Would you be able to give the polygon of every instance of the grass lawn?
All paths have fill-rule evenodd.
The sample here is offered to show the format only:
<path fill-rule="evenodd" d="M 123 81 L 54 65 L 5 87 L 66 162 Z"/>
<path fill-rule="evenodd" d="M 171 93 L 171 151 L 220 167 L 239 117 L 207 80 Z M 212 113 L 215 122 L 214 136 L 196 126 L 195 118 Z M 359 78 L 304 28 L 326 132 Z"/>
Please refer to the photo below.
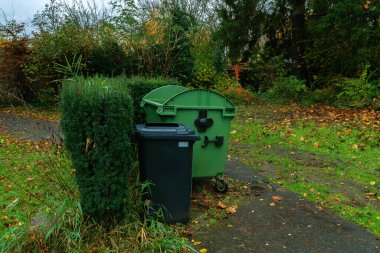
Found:
<path fill-rule="evenodd" d="M 326 106 L 300 106 L 295 104 L 281 105 L 256 104 L 251 106 L 239 108 L 238 116 L 233 122 L 230 140 L 230 154 L 236 156 L 255 169 L 261 172 L 275 183 L 279 184 L 292 191 L 296 192 L 323 207 L 359 224 L 379 237 L 380 234 L 380 113 L 369 110 L 340 109 Z"/>

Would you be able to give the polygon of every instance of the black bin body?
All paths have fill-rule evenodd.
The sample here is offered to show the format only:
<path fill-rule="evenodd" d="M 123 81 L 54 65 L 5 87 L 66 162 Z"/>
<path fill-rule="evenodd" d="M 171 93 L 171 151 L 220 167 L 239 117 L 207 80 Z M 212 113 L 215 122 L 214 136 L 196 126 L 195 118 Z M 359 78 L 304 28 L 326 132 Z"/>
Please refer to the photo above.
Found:
<path fill-rule="evenodd" d="M 192 161 L 193 145 L 196 140 L 199 140 L 199 136 L 191 129 L 181 124 L 169 123 L 154 123 L 150 124 L 141 124 L 135 126 L 135 131 L 138 147 L 140 174 L 140 178 L 142 182 L 147 181 L 151 182 L 150 190 L 144 198 L 152 201 L 152 209 L 156 211 L 162 206 L 164 217 L 164 221 L 168 223 L 186 223 L 189 219 L 192 172 Z"/>

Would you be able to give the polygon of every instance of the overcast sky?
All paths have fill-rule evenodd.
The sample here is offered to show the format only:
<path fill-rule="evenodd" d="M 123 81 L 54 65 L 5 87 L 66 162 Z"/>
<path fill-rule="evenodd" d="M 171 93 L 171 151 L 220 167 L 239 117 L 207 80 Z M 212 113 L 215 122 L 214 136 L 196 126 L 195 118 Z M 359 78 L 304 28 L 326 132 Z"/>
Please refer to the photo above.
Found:
<path fill-rule="evenodd" d="M 27 23 L 32 20 L 34 14 L 38 11 L 42 11 L 45 5 L 51 1 L 49 0 L 0 0 L 0 7 L 4 12 L 8 20 L 13 19 Z M 95 0 L 95 1 L 99 7 L 108 2 L 108 0 Z M 3 14 L 0 17 L 0 22 L 4 21 Z M 64 0 L 67 2 L 72 2 L 72 0 Z M 87 2 L 87 0 L 83 0 L 83 2 Z"/>

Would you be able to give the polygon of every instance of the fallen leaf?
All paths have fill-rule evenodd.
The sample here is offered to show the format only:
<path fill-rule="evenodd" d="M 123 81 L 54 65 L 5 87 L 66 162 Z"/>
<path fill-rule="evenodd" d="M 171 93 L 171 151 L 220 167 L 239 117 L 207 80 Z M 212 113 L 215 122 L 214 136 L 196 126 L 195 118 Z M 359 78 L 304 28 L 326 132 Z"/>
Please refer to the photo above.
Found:
<path fill-rule="evenodd" d="M 230 228 L 234 226 L 230 224 L 229 224 L 226 226 Z"/>
<path fill-rule="evenodd" d="M 29 182 L 33 180 L 33 178 L 28 178 L 27 177 L 26 182 Z"/>
<path fill-rule="evenodd" d="M 309 190 L 310 192 L 314 192 L 316 190 L 314 188 L 310 188 Z"/>
<path fill-rule="evenodd" d="M 358 149 L 358 145 L 356 144 L 355 143 L 352 147 L 352 149 Z"/>
<path fill-rule="evenodd" d="M 237 212 L 236 209 L 238 208 L 237 205 L 233 205 L 235 206 L 231 206 L 226 209 L 227 213 L 232 214 L 236 213 Z"/>
<path fill-rule="evenodd" d="M 6 145 L 9 146 L 10 144 L 11 143 L 9 138 L 7 138 L 6 141 Z"/>
<path fill-rule="evenodd" d="M 201 253 L 206 253 L 207 251 L 207 249 L 203 248 L 202 249 L 198 251 Z"/>
<path fill-rule="evenodd" d="M 229 133 L 234 134 L 238 131 L 234 130 L 233 130 Z"/>
<path fill-rule="evenodd" d="M 377 183 L 375 181 L 371 181 L 370 184 L 372 186 L 373 186 Z"/>
<path fill-rule="evenodd" d="M 198 241 L 194 241 L 193 243 L 196 247 L 196 245 L 200 245 L 202 243 Z"/>
<path fill-rule="evenodd" d="M 276 204 L 273 202 L 268 205 L 272 206 L 275 206 Z"/>
<path fill-rule="evenodd" d="M 217 206 L 223 209 L 225 209 L 227 206 L 220 201 L 218 201 Z"/>
<path fill-rule="evenodd" d="M 313 146 L 317 148 L 318 146 L 319 148 L 319 143 L 318 142 L 314 142 L 313 145 Z"/>
<path fill-rule="evenodd" d="M 351 130 L 346 130 L 345 132 L 347 135 L 351 134 Z"/>
<path fill-rule="evenodd" d="M 210 199 L 206 198 L 205 197 L 202 201 L 206 204 L 211 204 L 212 201 Z"/>
<path fill-rule="evenodd" d="M 279 196 L 272 196 L 272 199 L 276 201 L 282 201 L 283 199 L 283 197 Z"/>

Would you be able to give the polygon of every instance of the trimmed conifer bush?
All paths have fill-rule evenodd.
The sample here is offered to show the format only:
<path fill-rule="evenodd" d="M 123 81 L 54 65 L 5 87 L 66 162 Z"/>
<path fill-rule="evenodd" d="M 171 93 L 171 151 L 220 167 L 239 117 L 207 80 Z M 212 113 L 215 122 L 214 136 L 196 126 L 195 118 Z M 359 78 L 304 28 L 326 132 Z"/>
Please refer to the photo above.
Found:
<path fill-rule="evenodd" d="M 160 78 L 154 78 L 134 77 L 126 80 L 128 86 L 129 92 L 133 100 L 134 115 L 134 123 L 137 124 L 141 123 L 145 123 L 145 112 L 140 106 L 141 101 L 144 96 L 151 91 L 157 88 L 168 85 L 180 85 L 180 83 L 174 79 Z"/>
<path fill-rule="evenodd" d="M 133 152 L 130 141 L 133 115 L 132 102 L 127 89 L 121 78 L 107 79 L 97 77 L 88 79 L 77 77 L 66 81 L 63 84 L 61 105 L 62 113 L 61 125 L 64 136 L 64 143 L 71 156 L 76 172 L 76 178 L 80 192 L 80 201 L 84 215 L 91 218 L 100 223 L 111 224 L 115 221 L 120 222 L 124 218 L 126 211 L 129 174 L 133 161 Z"/>

